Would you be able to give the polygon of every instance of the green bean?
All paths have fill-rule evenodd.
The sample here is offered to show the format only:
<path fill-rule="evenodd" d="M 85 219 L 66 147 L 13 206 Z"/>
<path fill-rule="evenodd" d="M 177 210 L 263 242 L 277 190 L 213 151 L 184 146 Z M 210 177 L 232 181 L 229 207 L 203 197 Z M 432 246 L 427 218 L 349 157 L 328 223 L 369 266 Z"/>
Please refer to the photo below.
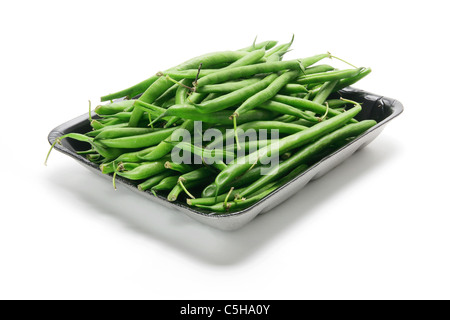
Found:
<path fill-rule="evenodd" d="M 220 70 L 216 72 L 199 79 L 197 83 L 197 87 L 200 87 L 206 85 L 218 83 L 222 83 L 226 81 L 242 78 L 247 78 L 253 76 L 257 74 L 261 74 L 281 71 L 286 70 L 301 70 L 301 63 L 297 60 L 292 60 L 290 61 L 283 61 L 257 64 L 253 65 L 239 67 L 231 69 L 224 70 Z"/>
<path fill-rule="evenodd" d="M 325 53 L 327 54 L 320 54 L 313 56 L 301 59 L 300 60 L 304 68 L 310 67 L 312 65 L 324 59 L 325 58 L 331 58 L 331 54 L 329 53 Z"/>
<path fill-rule="evenodd" d="M 223 110 L 244 101 L 271 86 L 271 85 L 277 78 L 277 74 L 271 74 L 258 82 L 242 88 L 224 95 L 212 100 L 195 105 L 197 110 L 202 113 L 212 113 L 218 111 Z"/>
<path fill-rule="evenodd" d="M 233 189 L 233 191 L 229 194 L 228 192 L 218 196 L 218 198 L 214 197 L 214 193 L 208 197 L 203 195 L 203 193 L 201 198 L 191 199 L 187 199 L 187 201 L 188 205 L 193 206 L 203 205 L 204 206 L 211 206 L 217 203 L 224 202 L 227 197 L 232 198 L 239 195 L 240 191 L 245 189 L 243 188 L 239 189 Z M 211 186 L 215 188 L 214 184 L 210 184 L 207 188 Z"/>
<path fill-rule="evenodd" d="M 340 108 L 346 106 L 348 103 L 346 101 L 339 99 L 331 99 L 326 101 L 329 107 L 332 108 Z"/>
<path fill-rule="evenodd" d="M 274 48 L 270 51 L 266 53 L 265 58 L 266 56 L 267 61 L 281 61 L 281 59 L 286 52 L 288 52 L 294 40 L 294 35 L 293 35 L 290 42 L 285 44 L 280 45 Z"/>
<path fill-rule="evenodd" d="M 162 116 L 176 116 L 184 119 L 188 119 L 196 121 L 201 121 L 206 123 L 210 123 L 224 125 L 230 125 L 234 122 L 230 118 L 230 113 L 226 111 L 221 111 L 209 114 L 199 112 L 196 107 L 187 105 L 176 105 L 169 108 Z M 272 112 L 264 110 L 252 110 L 243 114 L 237 119 L 237 123 L 245 123 L 250 121 L 259 120 L 268 120 L 273 118 L 275 114 Z"/>
<path fill-rule="evenodd" d="M 134 149 L 148 147 L 153 146 L 159 144 L 163 140 L 170 136 L 177 128 L 171 128 L 167 129 L 164 129 L 150 133 L 133 136 L 118 138 L 110 139 L 106 139 L 98 140 L 107 147 L 114 148 L 130 149 Z"/>
<path fill-rule="evenodd" d="M 249 52 L 261 49 L 265 49 L 268 50 L 276 46 L 277 42 L 278 41 L 265 41 L 257 44 L 253 43 L 251 46 L 237 50 L 240 51 L 244 51 Z"/>
<path fill-rule="evenodd" d="M 165 171 L 166 169 L 164 166 L 165 161 L 158 161 L 154 162 L 142 163 L 140 165 L 133 169 L 129 171 L 117 172 L 119 176 L 132 180 L 140 180 L 147 179 L 153 176 L 161 173 Z"/>
<path fill-rule="evenodd" d="M 162 180 L 172 175 L 172 172 L 168 171 L 166 171 L 159 174 L 148 179 L 144 182 L 138 185 L 138 189 L 141 191 L 145 191 L 150 189 L 154 187 L 159 184 Z"/>
<path fill-rule="evenodd" d="M 238 81 L 234 81 L 226 82 L 218 84 L 207 85 L 197 88 L 197 92 L 204 93 L 229 93 L 246 87 L 250 85 L 252 85 L 261 81 L 261 78 L 257 77 L 254 78 L 246 79 Z"/>
<path fill-rule="evenodd" d="M 171 152 L 174 146 L 170 143 L 173 141 L 172 137 L 182 136 L 185 131 L 192 133 L 194 129 L 194 122 L 190 120 L 186 120 L 179 128 L 172 133 L 172 135 L 167 138 L 163 141 L 158 144 L 155 148 L 155 150 L 141 157 L 142 160 L 149 161 L 154 161 L 159 159 Z"/>
<path fill-rule="evenodd" d="M 170 88 L 165 91 L 162 95 L 155 100 L 153 104 L 160 107 L 165 108 L 164 105 L 168 103 L 168 101 L 169 101 L 174 98 L 179 87 L 179 85 L 177 84 L 173 84 Z"/>
<path fill-rule="evenodd" d="M 346 123 L 361 111 L 361 106 L 355 102 L 355 106 L 351 109 L 332 118 L 328 119 L 302 131 L 284 138 L 280 139 L 277 149 L 273 150 L 278 152 L 278 154 L 282 154 L 293 149 L 297 148 L 325 135 L 334 130 L 342 126 Z M 215 183 L 216 183 L 218 192 L 220 192 L 221 188 L 232 180 L 241 175 L 250 168 L 255 165 L 270 157 L 272 153 L 273 145 L 270 145 L 246 156 L 243 163 L 239 163 L 233 162 L 228 165 L 227 169 L 222 171 L 216 178 Z"/>
<path fill-rule="evenodd" d="M 255 108 L 259 105 L 267 101 L 276 95 L 280 89 L 284 87 L 288 83 L 299 75 L 299 71 L 293 71 L 287 72 L 281 75 L 270 83 L 266 88 L 255 94 L 246 100 L 241 106 L 237 108 L 233 114 L 233 117 L 239 117 L 239 115 L 243 114 Z"/>
<path fill-rule="evenodd" d="M 168 200 L 172 202 L 175 201 L 181 192 L 184 191 L 190 196 L 192 197 L 187 188 L 195 187 L 203 184 L 208 181 L 212 180 L 215 175 L 213 170 L 208 167 L 203 167 L 185 174 L 179 177 L 177 184 L 168 196 Z"/>
<path fill-rule="evenodd" d="M 258 167 L 250 170 L 246 172 L 241 176 L 232 181 L 222 188 L 223 190 L 227 190 L 231 188 L 238 189 L 249 185 L 258 180 L 262 176 L 261 170 L 266 167 Z M 201 197 L 205 198 L 211 197 L 215 196 L 217 187 L 214 182 L 203 189 Z"/>
<path fill-rule="evenodd" d="M 179 172 L 183 174 L 186 173 L 193 171 L 195 169 L 190 165 L 181 163 L 177 163 L 169 161 L 167 161 L 164 166 L 168 169 L 171 170 Z"/>
<path fill-rule="evenodd" d="M 270 110 L 282 114 L 290 115 L 305 119 L 311 122 L 315 123 L 319 122 L 319 119 L 299 109 L 286 104 L 274 101 L 268 101 L 258 106 L 258 109 Z"/>
<path fill-rule="evenodd" d="M 273 101 L 284 103 L 300 109 L 311 111 L 318 114 L 323 115 L 328 111 L 328 116 L 333 117 L 338 115 L 342 113 L 336 111 L 332 109 L 327 109 L 324 105 L 305 99 L 287 96 L 281 95 L 276 95 L 273 99 Z M 354 122 L 355 120 L 351 120 Z"/>
<path fill-rule="evenodd" d="M 99 105 L 95 108 L 94 112 L 99 115 L 113 115 L 117 113 L 122 112 L 129 107 L 133 105 L 134 101 L 135 100 L 122 100 L 124 101 L 119 101 L 104 105 Z"/>
<path fill-rule="evenodd" d="M 326 72 L 313 74 L 305 76 L 301 76 L 296 82 L 296 83 L 304 85 L 304 84 L 319 83 L 323 83 L 329 81 L 338 80 L 346 78 L 350 78 L 358 75 L 365 68 L 360 68 L 356 69 L 350 69 Z"/>
<path fill-rule="evenodd" d="M 103 130 L 102 130 L 95 136 L 94 141 L 101 139 L 111 139 L 115 138 L 132 136 L 149 133 L 159 131 L 162 129 L 158 128 L 153 129 L 149 128 L 136 128 L 132 127 L 112 128 L 107 127 Z"/>
<path fill-rule="evenodd" d="M 330 71 L 334 71 L 335 69 L 335 68 L 329 65 L 325 65 L 325 64 L 323 65 L 319 65 L 311 67 L 305 69 L 303 73 L 304 75 L 308 75 Z"/>
<path fill-rule="evenodd" d="M 119 112 L 113 115 L 106 115 L 102 117 L 105 119 L 116 119 L 122 122 L 126 122 L 130 119 L 132 112 Z"/>
<path fill-rule="evenodd" d="M 347 125 L 330 133 L 302 149 L 283 163 L 276 167 L 275 167 L 264 176 L 241 192 L 240 196 L 245 197 L 251 194 L 265 185 L 286 174 L 316 154 L 327 148 L 331 144 L 337 141 L 358 135 L 367 130 L 377 123 L 373 120 L 366 120 L 360 122 Z"/>
<path fill-rule="evenodd" d="M 281 94 L 288 94 L 303 93 L 307 93 L 309 92 L 307 88 L 301 85 L 297 84 L 286 84 L 280 91 Z"/>
<path fill-rule="evenodd" d="M 106 159 L 116 159 L 119 155 L 123 153 L 123 150 L 115 148 L 107 148 L 103 145 L 94 141 L 94 139 L 85 135 L 77 133 L 69 133 L 55 139 L 55 140 L 51 146 L 46 158 L 44 164 L 47 164 L 48 159 L 51 152 L 57 143 L 61 145 L 61 141 L 67 138 L 70 138 L 78 141 L 85 142 L 89 143 L 94 150 L 99 154 Z"/>
<path fill-rule="evenodd" d="M 152 187 L 151 188 L 152 191 L 166 191 L 171 190 L 177 185 L 179 176 L 170 176 L 166 178 L 165 178 L 162 180 L 156 185 Z"/>
<path fill-rule="evenodd" d="M 334 89 L 335 92 L 340 90 L 357 82 L 366 76 L 371 73 L 372 70 L 369 68 L 363 68 L 363 70 L 357 75 L 356 76 L 345 79 L 340 80 L 339 82 Z M 313 96 L 318 93 L 316 92 L 312 92 Z"/>
<path fill-rule="evenodd" d="M 146 148 L 145 149 L 133 152 L 124 153 L 119 156 L 115 159 L 109 162 L 106 162 L 100 165 L 100 169 L 103 173 L 107 174 L 108 173 L 113 173 L 116 169 L 117 166 L 119 162 L 136 163 L 143 162 L 140 157 L 145 155 L 148 153 L 152 152 L 155 148 L 153 145 L 152 147 Z"/>
<path fill-rule="evenodd" d="M 259 61 L 264 57 L 265 53 L 265 49 L 258 49 L 260 50 L 255 50 L 251 52 L 222 69 L 222 70 L 234 68 L 238 67 L 243 66 L 251 65 L 258 62 Z"/>
<path fill-rule="evenodd" d="M 329 96 L 333 91 L 339 80 L 334 80 L 324 83 L 322 86 L 319 90 L 317 94 L 312 101 L 319 104 L 324 104 L 324 103 Z"/>
<path fill-rule="evenodd" d="M 139 83 L 128 88 L 111 94 L 106 95 L 101 97 L 101 101 L 107 101 L 124 97 L 131 98 L 132 98 L 144 92 L 149 86 L 155 82 L 158 78 L 157 76 L 153 76 L 149 78 L 140 82 Z"/>
<path fill-rule="evenodd" d="M 274 121 L 289 123 L 290 123 L 297 120 L 299 118 L 294 116 L 288 115 L 282 115 L 274 119 Z"/>

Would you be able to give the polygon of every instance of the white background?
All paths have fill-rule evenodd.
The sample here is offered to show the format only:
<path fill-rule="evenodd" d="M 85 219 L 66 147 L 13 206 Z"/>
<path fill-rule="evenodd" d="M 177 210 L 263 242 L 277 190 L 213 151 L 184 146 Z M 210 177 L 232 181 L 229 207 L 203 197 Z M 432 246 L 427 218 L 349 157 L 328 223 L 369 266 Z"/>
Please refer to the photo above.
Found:
<path fill-rule="evenodd" d="M 0 298 L 41 298 L 238 299 L 381 299 L 450 298 L 449 135 L 449 22 L 446 1 L 171 1 L 2 1 L 0 7 L 1 164 L 0 205 Z M 310 184 L 284 204 L 235 232 L 222 232 L 200 224 L 181 214 L 155 204 L 123 188 L 115 191 L 107 180 L 95 175 L 60 153 L 53 153 L 47 168 L 42 164 L 48 148 L 47 135 L 52 128 L 87 111 L 89 98 L 98 103 L 99 96 L 129 86 L 159 71 L 199 54 L 248 46 L 257 34 L 259 40 L 275 39 L 285 44 L 294 32 L 296 39 L 289 57 L 303 57 L 329 51 L 358 65 L 372 67 L 373 73 L 356 86 L 365 90 L 397 99 L 404 104 L 405 112 L 391 123 L 372 144 L 322 178 Z"/>

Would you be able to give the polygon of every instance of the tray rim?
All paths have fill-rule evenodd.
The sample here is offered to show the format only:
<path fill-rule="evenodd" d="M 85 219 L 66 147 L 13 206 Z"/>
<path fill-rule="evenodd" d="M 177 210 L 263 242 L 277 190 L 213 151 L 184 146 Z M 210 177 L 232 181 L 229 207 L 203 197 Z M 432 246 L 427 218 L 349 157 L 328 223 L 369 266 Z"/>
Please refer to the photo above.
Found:
<path fill-rule="evenodd" d="M 317 168 L 324 162 L 340 153 L 374 131 L 381 129 L 390 121 L 400 115 L 404 110 L 403 104 L 398 101 L 398 100 L 351 87 L 347 87 L 339 91 L 340 94 L 364 94 L 378 97 L 374 103 L 375 105 L 381 100 L 386 100 L 390 102 L 392 113 L 384 119 L 372 127 L 355 139 L 325 157 L 279 188 L 249 207 L 242 210 L 229 213 L 211 213 L 206 211 L 202 211 L 179 202 L 170 202 L 163 196 L 157 194 L 157 198 L 161 201 L 168 207 L 183 211 L 187 211 L 207 218 L 218 219 L 232 218 L 246 214 L 267 201 L 301 178 Z M 56 139 L 66 133 L 67 129 L 88 119 L 88 112 L 64 123 L 51 130 L 48 136 L 48 143 L 53 144 Z M 62 153 L 67 155 L 80 162 L 84 165 L 90 167 L 105 176 L 112 176 L 101 173 L 98 165 L 91 162 L 85 158 L 73 152 L 61 144 L 56 144 L 55 149 Z M 117 176 L 116 183 L 122 184 L 132 189 L 138 190 L 134 184 L 123 178 Z M 139 191 L 141 193 L 150 193 L 147 191 Z"/>

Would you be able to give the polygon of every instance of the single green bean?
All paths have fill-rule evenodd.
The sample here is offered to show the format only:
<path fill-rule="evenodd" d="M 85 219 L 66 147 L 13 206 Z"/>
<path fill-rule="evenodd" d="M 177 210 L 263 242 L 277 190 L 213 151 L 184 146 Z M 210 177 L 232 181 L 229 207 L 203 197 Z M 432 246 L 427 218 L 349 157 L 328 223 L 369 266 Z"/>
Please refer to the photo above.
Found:
<path fill-rule="evenodd" d="M 243 88 L 261 81 L 261 77 L 256 77 L 254 78 L 246 79 L 238 81 L 234 81 L 226 82 L 218 84 L 207 85 L 197 88 L 197 92 L 204 93 L 229 93 Z"/>
<path fill-rule="evenodd" d="M 305 70 L 303 73 L 305 75 L 309 75 L 317 73 L 321 73 L 329 71 L 334 71 L 335 69 L 335 68 L 329 65 L 323 64 L 324 65 L 319 65 L 307 68 Z"/>
<path fill-rule="evenodd" d="M 324 103 L 328 98 L 329 96 L 333 91 L 339 80 L 335 80 L 324 83 L 322 86 L 319 90 L 317 94 L 312 101 L 319 104 L 324 104 Z"/>
<path fill-rule="evenodd" d="M 115 138 L 132 136 L 149 133 L 159 131 L 162 129 L 158 128 L 153 129 L 151 128 L 137 128 L 131 127 L 113 128 L 109 128 L 107 127 L 103 130 L 102 130 L 95 136 L 94 141 L 102 139 L 111 139 Z"/>
<path fill-rule="evenodd" d="M 331 58 L 331 54 L 329 53 L 325 53 L 327 54 L 320 54 L 313 56 L 301 59 L 300 60 L 304 68 L 306 68 L 324 59 L 325 58 Z"/>
<path fill-rule="evenodd" d="M 132 180 L 140 180 L 147 179 L 153 176 L 161 173 L 165 171 L 166 169 L 164 166 L 165 161 L 155 161 L 157 162 L 140 163 L 139 166 L 129 171 L 117 172 L 119 176 Z"/>
<path fill-rule="evenodd" d="M 269 73 L 281 71 L 286 70 L 300 70 L 302 66 L 298 60 L 293 60 L 289 61 L 283 61 L 267 63 L 264 63 L 234 68 L 233 69 L 221 70 L 199 79 L 197 83 L 197 87 L 200 87 L 206 85 L 218 83 L 222 83 L 227 81 L 242 78 L 247 78 L 259 74 Z"/>
<path fill-rule="evenodd" d="M 280 91 L 281 94 L 290 94 L 303 93 L 307 93 L 309 92 L 307 88 L 299 84 L 286 84 Z"/>
<path fill-rule="evenodd" d="M 99 115 L 113 115 L 117 113 L 122 112 L 126 109 L 133 105 L 134 101 L 135 100 L 122 100 L 124 101 L 119 101 L 104 105 L 99 105 L 95 108 L 94 112 Z"/>
<path fill-rule="evenodd" d="M 167 161 L 164 166 L 168 169 L 182 173 L 182 174 L 190 172 L 194 170 L 194 167 L 190 165 L 181 163 L 174 163 L 176 162 Z"/>
<path fill-rule="evenodd" d="M 132 149 L 143 148 L 153 146 L 159 144 L 163 140 L 170 136 L 177 128 L 171 128 L 165 129 L 145 134 L 120 138 L 110 139 L 105 139 L 99 140 L 102 144 L 108 147 L 113 148 Z"/>
<path fill-rule="evenodd" d="M 188 119 L 192 120 L 223 125 L 232 125 L 233 121 L 230 117 L 230 113 L 227 111 L 220 111 L 213 113 L 208 114 L 199 112 L 196 107 L 187 105 L 176 105 L 169 108 L 164 114 L 164 116 L 176 116 L 184 119 Z M 250 121 L 261 120 L 265 120 L 274 119 L 275 113 L 269 111 L 263 110 L 252 110 L 243 114 L 237 119 L 237 123 L 245 123 Z"/>
<path fill-rule="evenodd" d="M 282 114 L 290 115 L 298 117 L 309 121 L 313 123 L 315 123 L 320 122 L 318 118 L 307 113 L 299 109 L 286 104 L 274 101 L 268 101 L 258 106 L 258 109 L 270 110 Z"/>
<path fill-rule="evenodd" d="M 296 83 L 304 85 L 305 84 L 319 83 L 323 83 L 329 81 L 337 80 L 354 77 L 358 75 L 365 68 L 359 68 L 357 69 L 351 69 L 332 71 L 320 73 L 313 74 L 305 76 L 300 76 Z"/>

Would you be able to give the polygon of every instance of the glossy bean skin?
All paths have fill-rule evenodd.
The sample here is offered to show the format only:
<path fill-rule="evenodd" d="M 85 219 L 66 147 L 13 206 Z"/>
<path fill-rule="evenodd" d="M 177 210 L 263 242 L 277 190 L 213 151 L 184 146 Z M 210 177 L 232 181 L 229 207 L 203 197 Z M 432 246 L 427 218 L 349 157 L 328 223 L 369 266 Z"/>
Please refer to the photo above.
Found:
<path fill-rule="evenodd" d="M 238 81 L 232 81 L 219 84 L 207 85 L 197 88 L 197 92 L 204 93 L 229 93 L 243 88 L 261 81 L 261 77 L 256 77 L 254 78 L 246 79 Z"/>
<path fill-rule="evenodd" d="M 305 68 L 309 67 L 322 60 L 326 58 L 330 58 L 332 56 L 328 53 L 324 54 L 320 54 L 305 58 L 301 59 L 300 60 L 304 68 Z"/>
<path fill-rule="evenodd" d="M 339 80 L 334 80 L 324 83 L 322 86 L 319 90 L 317 94 L 313 99 L 312 101 L 318 104 L 324 104 L 324 102 L 328 99 L 329 95 L 333 92 L 335 87 L 337 84 Z"/>
<path fill-rule="evenodd" d="M 164 129 L 157 131 L 149 133 L 126 137 L 111 139 L 106 139 L 98 140 L 101 144 L 111 148 L 133 149 L 142 148 L 153 146 L 159 144 L 163 140 L 170 136 L 177 128 L 170 128 L 168 129 Z"/>
<path fill-rule="evenodd" d="M 175 175 L 177 176 L 170 176 L 163 179 L 156 185 L 152 187 L 151 188 L 152 191 L 166 191 L 171 190 L 176 186 L 178 182 L 179 176 Z"/>
<path fill-rule="evenodd" d="M 361 105 L 355 105 L 352 109 L 317 124 L 307 129 L 279 140 L 277 148 L 278 154 L 282 154 L 290 150 L 297 148 L 325 135 L 334 130 L 341 127 L 361 111 Z M 237 177 L 241 175 L 251 167 L 261 162 L 263 158 L 270 158 L 273 150 L 273 145 L 259 150 L 245 157 L 243 165 L 235 162 L 228 165 L 226 170 L 224 170 L 217 176 L 215 181 L 218 192 L 222 191 L 224 186 Z"/>
<path fill-rule="evenodd" d="M 111 139 L 116 138 L 133 136 L 137 135 L 150 133 L 160 131 L 158 130 L 162 130 L 158 128 L 153 129 L 151 128 L 134 128 L 130 127 L 116 128 L 110 128 L 106 127 L 105 129 L 100 132 L 95 136 L 94 141 L 104 139 Z"/>
<path fill-rule="evenodd" d="M 147 179 L 153 176 L 161 173 L 165 171 L 166 169 L 164 166 L 165 161 L 157 161 L 155 162 L 142 163 L 135 168 L 131 170 L 127 171 L 117 172 L 117 175 L 126 178 L 130 180 L 140 180 Z"/>
<path fill-rule="evenodd" d="M 287 84 L 278 92 L 282 94 L 287 94 L 287 95 L 291 94 L 302 93 L 308 93 L 309 91 L 306 87 L 298 84 Z"/>
<path fill-rule="evenodd" d="M 323 115 L 327 113 L 327 109 L 324 105 L 305 99 L 287 96 L 281 95 L 276 95 L 272 100 L 283 103 L 302 109 L 308 110 L 318 114 Z M 333 117 L 338 115 L 342 113 L 332 109 L 328 109 L 328 116 Z M 355 120 L 351 120 L 354 122 Z"/>
<path fill-rule="evenodd" d="M 211 113 L 223 110 L 242 102 L 251 97 L 257 94 L 271 85 L 277 78 L 277 74 L 272 74 L 255 83 L 242 88 L 227 94 L 221 96 L 215 99 L 195 105 L 198 111 L 202 113 Z"/>
<path fill-rule="evenodd" d="M 303 73 L 305 75 L 309 75 L 318 73 L 322 73 L 335 70 L 335 68 L 329 65 L 323 64 L 324 65 L 319 65 L 311 67 L 306 68 Z"/>
<path fill-rule="evenodd" d="M 260 61 L 264 56 L 267 50 L 263 49 L 258 49 L 250 52 L 246 55 L 232 63 L 226 67 L 221 69 L 224 70 L 238 67 L 243 66 L 251 65 Z"/>
<path fill-rule="evenodd" d="M 169 171 L 166 171 L 159 174 L 148 179 L 142 183 L 138 185 L 138 189 L 141 191 L 145 191 L 150 189 L 154 187 L 159 184 L 162 180 L 172 175 L 173 173 Z"/>
<path fill-rule="evenodd" d="M 330 81 L 337 80 L 354 77 L 356 76 L 364 70 L 364 68 L 357 69 L 352 69 L 332 71 L 320 73 L 311 74 L 311 75 L 302 76 L 295 82 L 303 85 L 314 83 L 322 83 Z"/>
<path fill-rule="evenodd" d="M 283 74 L 278 77 L 274 80 L 264 89 L 253 95 L 247 99 L 246 99 L 244 103 L 236 109 L 233 115 L 238 117 L 238 116 L 247 112 L 255 108 L 259 105 L 267 101 L 276 95 L 280 90 L 282 88 L 292 80 L 298 76 L 299 71 L 290 71 Z"/>
<path fill-rule="evenodd" d="M 184 174 L 190 172 L 194 170 L 194 168 L 192 165 L 180 163 L 176 163 L 169 161 L 167 161 L 164 166 L 168 169 L 171 170 L 176 171 L 182 174 Z"/>
<path fill-rule="evenodd" d="M 134 101 L 135 100 L 122 100 L 124 101 L 119 101 L 108 104 L 102 105 L 97 106 L 94 111 L 97 114 L 102 116 L 105 115 L 113 115 L 120 112 L 123 112 L 128 108 L 133 105 Z"/>
<path fill-rule="evenodd" d="M 229 190 L 232 186 L 235 190 L 249 185 L 261 178 L 262 174 L 261 173 L 261 167 L 257 167 L 248 171 L 244 174 L 231 182 L 224 187 L 223 190 Z M 205 187 L 201 194 L 202 198 L 207 198 L 216 196 L 216 186 L 214 182 Z"/>
<path fill-rule="evenodd" d="M 197 83 L 197 87 L 212 84 L 221 83 L 232 80 L 242 78 L 247 78 L 253 76 L 257 74 L 261 74 L 281 71 L 286 70 L 300 70 L 301 68 L 300 62 L 296 60 L 292 60 L 290 61 L 283 61 L 267 63 L 258 64 L 246 66 L 239 67 L 227 70 L 218 71 L 199 79 Z"/>
<path fill-rule="evenodd" d="M 196 107 L 187 105 L 175 105 L 168 109 L 165 114 L 167 116 L 176 116 L 184 119 L 188 119 L 196 121 L 201 121 L 207 123 L 217 124 L 222 125 L 232 125 L 233 121 L 230 117 L 230 112 L 226 111 L 219 111 L 212 114 L 202 113 L 199 112 Z M 268 120 L 274 117 L 275 113 L 269 111 L 263 110 L 252 110 L 247 112 L 240 116 L 237 120 L 238 124 L 256 120 Z"/>
<path fill-rule="evenodd" d="M 270 110 L 281 114 L 290 115 L 304 119 L 313 123 L 315 123 L 320 122 L 318 118 L 307 113 L 306 112 L 299 109 L 286 104 L 274 101 L 268 101 L 258 106 L 258 109 Z"/>
<path fill-rule="evenodd" d="M 109 162 L 105 162 L 100 165 L 100 169 L 104 174 L 113 173 L 116 169 L 117 165 L 121 162 L 132 163 L 138 163 L 143 162 L 140 158 L 140 156 L 143 156 L 148 153 L 153 151 L 156 147 L 150 147 L 139 151 L 124 153 L 115 159 Z"/>
<path fill-rule="evenodd" d="M 177 136 L 182 136 L 184 130 L 188 131 L 188 132 L 192 133 L 194 129 L 194 121 L 190 120 L 186 120 L 183 124 L 168 137 L 163 141 L 158 144 L 153 151 L 144 155 L 140 158 L 145 161 L 154 161 L 159 159 L 163 157 L 171 152 L 173 148 L 173 144 L 170 142 L 175 141 L 171 138 Z"/>

